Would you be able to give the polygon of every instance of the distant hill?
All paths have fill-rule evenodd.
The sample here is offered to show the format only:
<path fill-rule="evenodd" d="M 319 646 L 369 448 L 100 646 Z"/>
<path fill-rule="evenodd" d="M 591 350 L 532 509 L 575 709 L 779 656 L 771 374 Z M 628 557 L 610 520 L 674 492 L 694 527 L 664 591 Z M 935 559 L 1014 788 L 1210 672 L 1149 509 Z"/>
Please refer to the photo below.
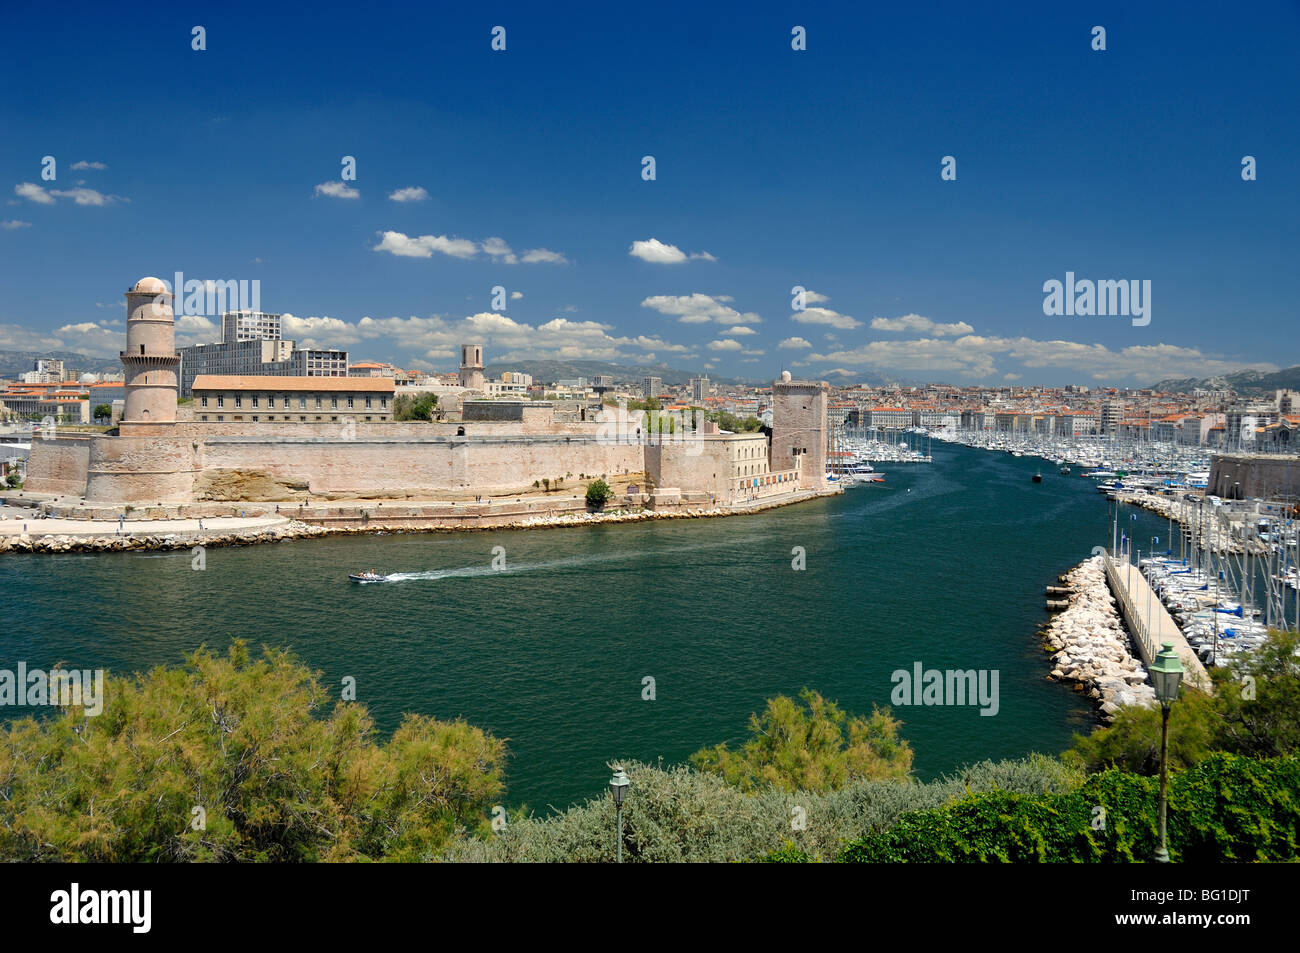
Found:
<path fill-rule="evenodd" d="M 612 376 L 617 384 L 639 386 L 645 376 L 658 376 L 670 387 L 686 386 L 691 378 L 707 372 L 712 383 L 726 385 L 750 385 L 767 386 L 777 376 L 745 378 L 721 377 L 710 372 L 677 370 L 665 364 L 645 365 L 626 365 L 597 361 L 528 360 L 506 364 L 502 363 L 485 366 L 486 377 L 498 377 L 505 371 L 518 371 L 532 375 L 537 381 L 548 382 L 579 377 L 588 378 L 603 374 Z M 827 372 L 808 375 L 802 374 L 796 368 L 794 377 L 811 376 L 818 379 L 827 379 L 840 386 L 858 383 L 874 386 L 897 383 L 906 386 L 918 386 L 918 382 L 885 376 L 869 370 L 856 370 L 846 373 Z"/>
<path fill-rule="evenodd" d="M 503 372 L 517 371 L 531 375 L 536 381 L 549 383 L 557 380 L 582 377 L 588 379 L 597 375 L 610 375 L 617 384 L 631 384 L 638 385 L 645 376 L 656 376 L 661 378 L 666 386 L 686 386 L 691 378 L 699 375 L 702 371 L 685 371 L 674 369 L 665 364 L 645 365 L 623 365 L 599 361 L 526 360 L 507 364 L 493 364 L 485 366 L 484 373 L 488 378 L 499 377 Z M 757 383 L 758 379 L 745 380 L 719 377 L 709 374 L 710 380 L 722 384 Z"/>
<path fill-rule="evenodd" d="M 1157 390 L 1174 393 L 1188 393 L 1197 389 L 1222 389 L 1230 387 L 1238 393 L 1247 394 L 1270 392 L 1279 389 L 1300 389 L 1300 364 L 1280 371 L 1268 373 L 1251 370 L 1243 370 L 1229 374 L 1202 379 L 1187 378 L 1163 380 L 1152 386 Z"/>
<path fill-rule="evenodd" d="M 88 356 L 77 352 L 58 350 L 38 352 L 32 351 L 0 350 L 0 378 L 15 378 L 20 374 L 34 370 L 36 359 L 60 359 L 64 361 L 65 369 L 74 370 L 79 373 L 121 373 L 122 366 L 119 360 Z"/>

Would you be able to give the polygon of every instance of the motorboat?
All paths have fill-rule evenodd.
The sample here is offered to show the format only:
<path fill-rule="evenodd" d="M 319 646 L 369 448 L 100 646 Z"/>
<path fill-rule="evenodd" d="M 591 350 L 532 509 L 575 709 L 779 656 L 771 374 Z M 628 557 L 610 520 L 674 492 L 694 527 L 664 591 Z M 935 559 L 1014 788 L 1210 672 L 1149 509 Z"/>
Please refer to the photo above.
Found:
<path fill-rule="evenodd" d="M 364 571 L 357 573 L 350 573 L 348 577 L 352 582 L 359 583 L 370 583 L 383 581 L 384 576 L 378 574 L 372 571 Z"/>

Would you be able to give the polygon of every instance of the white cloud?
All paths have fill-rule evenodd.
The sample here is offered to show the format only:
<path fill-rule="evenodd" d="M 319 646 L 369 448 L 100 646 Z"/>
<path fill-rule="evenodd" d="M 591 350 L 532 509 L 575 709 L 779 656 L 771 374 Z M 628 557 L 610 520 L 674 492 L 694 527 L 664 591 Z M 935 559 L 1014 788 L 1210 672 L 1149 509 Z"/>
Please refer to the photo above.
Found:
<path fill-rule="evenodd" d="M 974 333 L 974 328 L 965 322 L 960 322 L 944 324 L 938 323 L 929 318 L 914 314 L 909 314 L 896 318 L 875 317 L 870 324 L 872 329 L 877 330 L 900 332 L 904 331 L 930 334 L 936 336 L 953 336 Z"/>
<path fill-rule="evenodd" d="M 106 164 L 96 161 L 89 161 L 83 160 L 72 164 L 70 168 L 75 171 L 90 170 L 105 170 L 108 168 Z"/>
<path fill-rule="evenodd" d="M 841 314 L 833 310 L 819 307 L 813 307 L 792 313 L 791 319 L 799 323 L 828 325 L 839 329 L 848 330 L 860 326 L 861 322 L 847 315 Z"/>
<path fill-rule="evenodd" d="M 1272 364 L 1245 364 L 1208 355 L 1197 349 L 1165 344 L 1129 346 L 1115 351 L 1103 345 L 1068 341 L 994 337 L 972 334 L 950 339 L 932 338 L 904 341 L 874 341 L 856 348 L 809 355 L 809 362 L 829 362 L 886 368 L 892 371 L 950 375 L 971 380 L 986 380 L 1002 375 L 996 363 L 1002 359 L 1018 362 L 1025 368 L 1060 368 L 1099 380 L 1149 382 L 1169 377 L 1206 377 L 1242 369 L 1277 370 Z"/>
<path fill-rule="evenodd" d="M 67 190 L 51 190 L 50 194 L 62 198 L 72 198 L 77 205 L 100 206 L 110 205 L 122 200 L 117 196 L 104 194 L 92 189 L 80 187 Z"/>
<path fill-rule="evenodd" d="M 1018 380 L 1022 378 L 1023 374 L 1013 373 L 1008 373 L 1003 375 L 1003 380 L 1009 382 Z"/>
<path fill-rule="evenodd" d="M 376 251 L 385 251 L 400 257 L 409 257 L 430 258 L 435 252 L 463 259 L 470 259 L 476 257 L 479 247 L 471 240 L 429 235 L 410 237 L 397 231 L 383 231 L 381 242 L 372 249 Z"/>
<path fill-rule="evenodd" d="M 82 187 L 63 190 L 52 189 L 47 192 L 43 187 L 30 182 L 24 182 L 15 186 L 14 191 L 17 196 L 39 204 L 56 204 L 56 198 L 70 198 L 76 205 L 91 206 L 104 206 L 127 200 L 115 195 L 107 195 L 96 190 Z"/>
<path fill-rule="evenodd" d="M 717 261 L 716 257 L 707 252 L 693 252 L 688 255 L 675 245 L 663 243 L 654 238 L 647 240 L 638 240 L 633 242 L 629 251 L 629 255 L 650 263 L 667 264 L 678 264 L 693 259 L 711 261 Z"/>
<path fill-rule="evenodd" d="M 178 346 L 211 343 L 220 339 L 220 326 L 212 319 L 203 315 L 194 315 L 183 314 L 175 316 L 175 328 L 176 342 Z"/>
<path fill-rule="evenodd" d="M 543 263 L 566 264 L 570 261 L 561 253 L 544 248 L 527 249 L 521 260 L 526 263 Z"/>
<path fill-rule="evenodd" d="M 14 230 L 22 228 L 31 227 L 31 223 L 18 220 L 4 220 L 0 222 L 0 229 L 9 230 Z"/>
<path fill-rule="evenodd" d="M 518 300 L 524 297 L 523 293 L 518 291 L 513 291 L 510 295 L 511 300 Z"/>
<path fill-rule="evenodd" d="M 758 333 L 753 329 L 742 325 L 738 325 L 729 328 L 727 333 L 733 335 L 752 335 Z"/>
<path fill-rule="evenodd" d="M 125 346 L 125 331 L 111 328 L 97 322 L 80 322 L 59 327 L 54 333 L 62 343 L 59 346 L 93 355 L 116 356 Z"/>
<path fill-rule="evenodd" d="M 518 260 L 507 243 L 499 237 L 490 237 L 482 242 L 481 246 L 483 251 L 493 258 L 502 258 L 506 264 L 515 264 Z"/>
<path fill-rule="evenodd" d="M 431 258 L 435 252 L 466 260 L 476 258 L 480 252 L 507 264 L 517 264 L 520 260 L 503 238 L 490 237 L 481 243 L 466 239 L 429 235 L 414 237 L 395 231 L 389 230 L 376 233 L 382 236 L 381 241 L 372 248 L 376 251 L 384 251 L 400 257 Z M 522 256 L 522 262 L 568 263 L 562 254 L 544 249 L 531 249 Z"/>
<path fill-rule="evenodd" d="M 714 322 L 726 325 L 748 325 L 762 323 L 762 318 L 754 312 L 742 313 L 724 303 L 733 299 L 721 296 L 715 297 L 699 293 L 682 296 L 661 295 L 648 297 L 642 301 L 642 306 L 651 308 L 667 315 L 677 315 L 680 323 L 705 323 Z"/>
<path fill-rule="evenodd" d="M 42 187 L 33 183 L 24 182 L 15 186 L 14 191 L 17 196 L 39 204 L 55 204 L 55 199 Z"/>
<path fill-rule="evenodd" d="M 401 188 L 389 193 L 388 197 L 391 201 L 403 203 L 423 201 L 429 199 L 429 194 L 423 187 L 415 186 Z"/>
<path fill-rule="evenodd" d="M 804 300 L 805 304 L 817 304 L 826 302 L 830 300 L 829 296 L 818 293 L 810 289 L 806 289 L 804 296 Z"/>
<path fill-rule="evenodd" d="M 319 184 L 314 187 L 314 194 L 333 198 L 350 199 L 356 199 L 360 197 L 360 191 L 349 186 L 343 180 L 332 180 L 327 182 Z"/>
<path fill-rule="evenodd" d="M 498 312 L 482 312 L 459 319 L 449 319 L 441 316 L 376 318 L 367 315 L 354 323 L 328 316 L 299 317 L 291 314 L 281 316 L 285 338 L 298 340 L 303 347 L 333 346 L 350 348 L 358 359 L 370 350 L 398 351 L 421 355 L 429 361 L 452 362 L 459 356 L 459 344 L 466 340 L 482 340 L 489 343 L 493 363 L 532 359 L 597 360 L 644 362 L 654 352 L 688 355 L 691 349 L 653 336 L 620 336 L 608 324 L 557 317 L 535 327 Z"/>
<path fill-rule="evenodd" d="M 731 339 L 722 339 L 712 341 L 707 345 L 709 349 L 717 351 L 740 351 L 743 349 L 740 343 Z"/>
<path fill-rule="evenodd" d="M 778 347 L 784 349 L 804 349 L 812 347 L 811 343 L 803 338 L 798 336 L 786 338 L 779 342 Z"/>

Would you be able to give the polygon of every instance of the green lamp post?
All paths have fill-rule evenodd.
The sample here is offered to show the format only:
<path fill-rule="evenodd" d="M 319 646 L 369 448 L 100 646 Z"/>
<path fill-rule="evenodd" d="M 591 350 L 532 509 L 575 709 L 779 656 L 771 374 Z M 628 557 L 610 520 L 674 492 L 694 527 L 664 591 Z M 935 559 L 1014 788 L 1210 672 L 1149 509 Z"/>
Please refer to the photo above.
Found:
<path fill-rule="evenodd" d="M 623 836 L 622 813 L 622 806 L 631 782 L 621 766 L 615 768 L 615 772 L 609 784 L 612 797 L 616 806 L 617 824 L 617 862 L 621 864 L 622 856 L 622 840 Z"/>
<path fill-rule="evenodd" d="M 1159 843 L 1154 860 L 1163 863 L 1169 862 L 1167 846 L 1167 745 L 1170 708 L 1177 697 L 1184 670 L 1172 642 L 1164 642 L 1161 650 L 1149 670 L 1153 687 L 1162 709 L 1161 755 L 1160 764 Z"/>

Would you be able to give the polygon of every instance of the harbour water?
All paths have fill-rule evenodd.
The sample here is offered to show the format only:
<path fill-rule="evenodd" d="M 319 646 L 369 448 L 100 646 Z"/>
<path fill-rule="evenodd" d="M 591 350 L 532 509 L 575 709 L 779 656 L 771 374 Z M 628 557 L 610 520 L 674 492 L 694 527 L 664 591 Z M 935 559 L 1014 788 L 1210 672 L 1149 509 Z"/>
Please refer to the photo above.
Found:
<path fill-rule="evenodd" d="M 189 552 L 0 556 L 0 667 L 64 665 L 123 673 L 179 661 L 200 643 L 223 649 L 232 636 L 292 648 L 336 690 L 348 675 L 385 732 L 407 711 L 467 720 L 509 740 L 508 803 L 543 810 L 602 793 L 612 759 L 680 762 L 702 746 L 744 738 L 749 715 L 773 695 L 814 688 L 854 713 L 889 704 L 895 670 L 970 669 L 999 672 L 998 714 L 987 718 L 976 705 L 896 707 L 922 779 L 977 761 L 1059 751 L 1096 723 L 1085 699 L 1044 677 L 1049 669 L 1035 629 L 1046 620 L 1043 587 L 1111 538 L 1111 507 L 1091 481 L 1046 470 L 1042 484 L 1030 481 L 1043 462 L 935 442 L 932 465 L 881 466 L 888 480 L 829 498 L 746 517 L 535 531 L 349 537 L 207 551 L 205 570 L 194 571 Z M 1166 536 L 1165 520 L 1135 509 L 1134 539 Z M 350 585 L 347 572 L 370 568 L 398 577 L 380 584 Z M 806 553 L 806 570 L 792 569 L 796 546 Z M 494 546 L 504 548 L 505 570 L 493 569 Z M 654 700 L 645 700 L 647 677 L 654 679 Z M 0 718 L 33 713 L 8 707 Z"/>

